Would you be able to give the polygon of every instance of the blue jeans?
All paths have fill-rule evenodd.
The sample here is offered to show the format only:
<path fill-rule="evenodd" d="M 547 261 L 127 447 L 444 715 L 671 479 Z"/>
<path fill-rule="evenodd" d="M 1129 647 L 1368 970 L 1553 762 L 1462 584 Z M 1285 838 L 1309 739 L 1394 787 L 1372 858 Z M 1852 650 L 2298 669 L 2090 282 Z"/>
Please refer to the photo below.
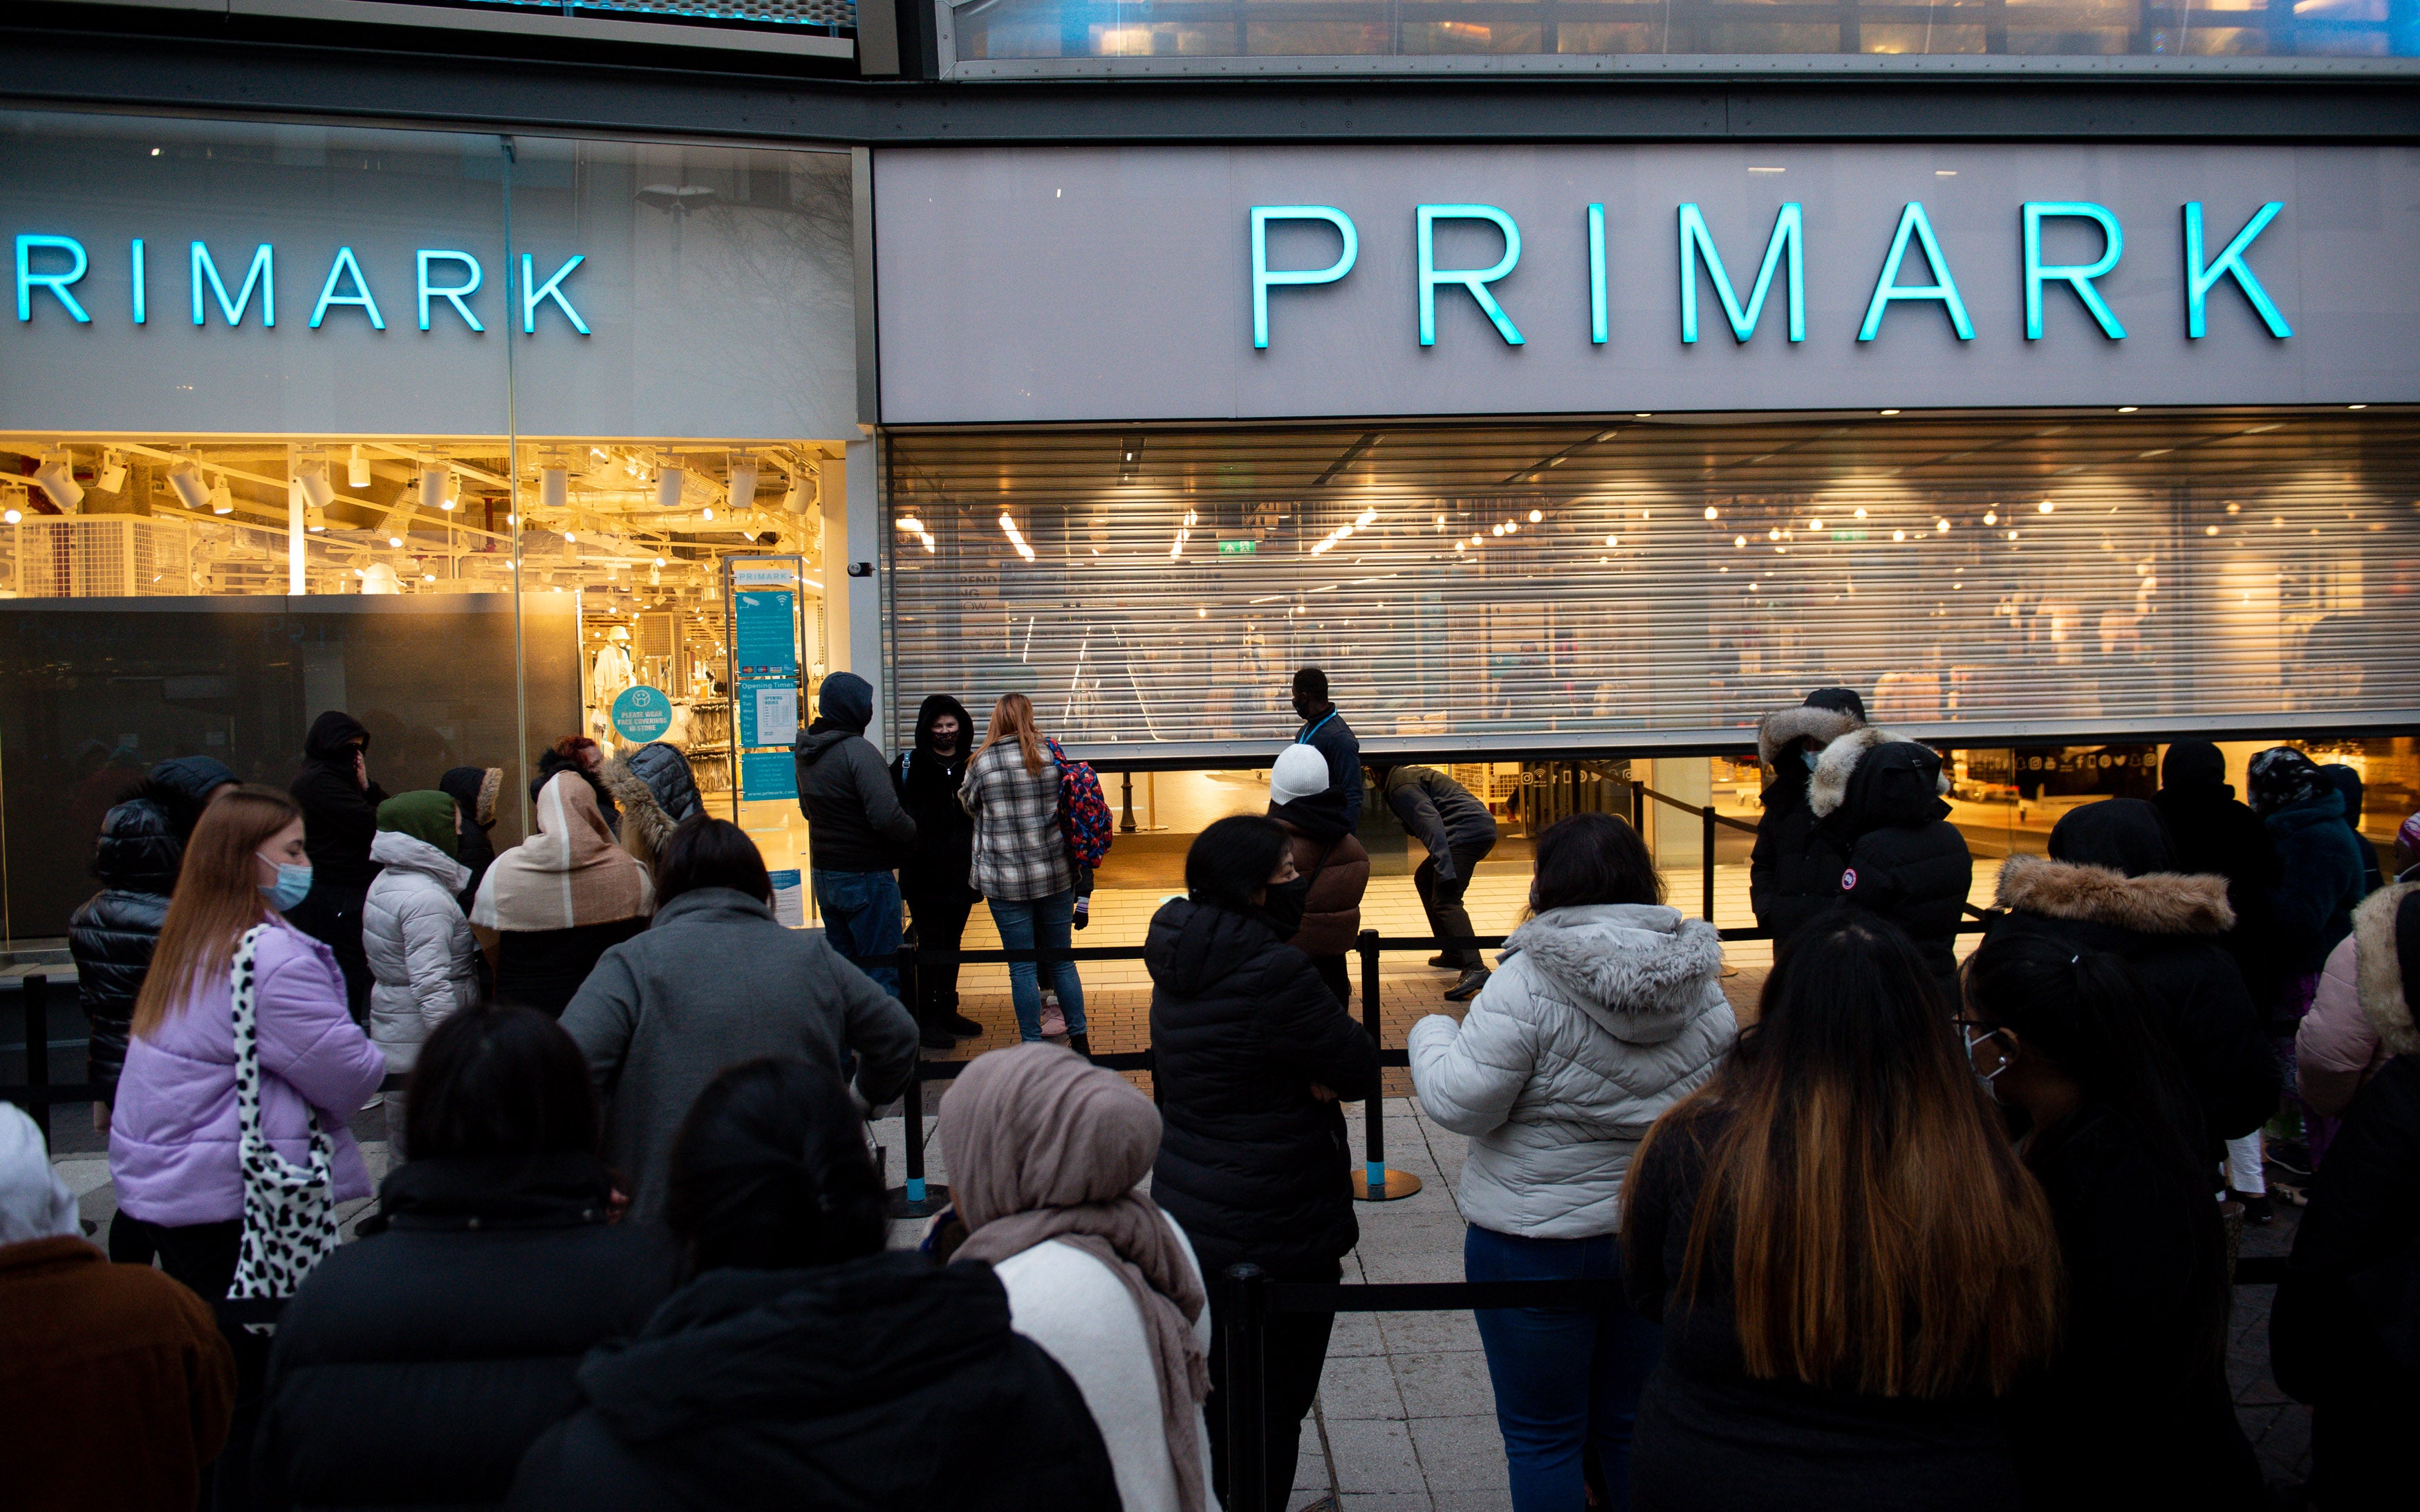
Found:
<path fill-rule="evenodd" d="M 1019 901 L 986 899 L 1004 949 L 1066 949 L 1072 947 L 1073 889 L 1037 899 Z M 1041 1039 L 1041 991 L 1037 962 L 1012 962 L 1009 965 L 1014 1004 L 1022 1041 L 1032 1041 Z M 1062 958 L 1051 963 L 1052 983 L 1070 1033 L 1087 1033 L 1080 981 L 1075 962 Z"/>
<path fill-rule="evenodd" d="M 1484 1309 L 1474 1313 L 1489 1367 L 1510 1472 L 1512 1504 L 1516 1512 L 1576 1512 L 1586 1504 L 1582 1453 L 1592 1443 L 1615 1509 L 1629 1507 L 1629 1450 L 1641 1391 L 1661 1354 L 1663 1330 L 1618 1303 L 1601 1311 L 1558 1308 Z M 1466 1232 L 1466 1278 L 1471 1282 L 1553 1279 L 1620 1279 L 1622 1272 L 1617 1235 L 1567 1240 L 1525 1239 L 1473 1226 Z"/>
<path fill-rule="evenodd" d="M 892 963 L 902 944 L 902 899 L 894 874 L 890 872 L 853 872 L 814 870 L 811 879 L 829 941 L 837 951 L 858 963 L 866 975 L 895 999 L 901 995 L 897 970 Z"/>

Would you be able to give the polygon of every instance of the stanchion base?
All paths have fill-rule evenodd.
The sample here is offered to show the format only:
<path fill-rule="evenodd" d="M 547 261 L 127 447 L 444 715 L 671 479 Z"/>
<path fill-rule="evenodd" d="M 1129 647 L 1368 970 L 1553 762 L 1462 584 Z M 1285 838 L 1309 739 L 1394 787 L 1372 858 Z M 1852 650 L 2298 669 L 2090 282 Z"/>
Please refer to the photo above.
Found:
<path fill-rule="evenodd" d="M 951 1196 L 947 1186 L 935 1183 L 927 1183 L 923 1198 L 910 1200 L 907 1186 L 892 1187 L 886 1193 L 888 1215 L 893 1219 L 928 1217 L 950 1205 Z"/>
<path fill-rule="evenodd" d="M 1350 1173 L 1348 1179 L 1353 1197 L 1357 1200 L 1376 1202 L 1399 1200 L 1411 1196 L 1423 1189 L 1420 1178 L 1407 1172 L 1388 1168 L 1384 1171 L 1383 1184 L 1373 1184 L 1367 1181 L 1359 1169 Z"/>

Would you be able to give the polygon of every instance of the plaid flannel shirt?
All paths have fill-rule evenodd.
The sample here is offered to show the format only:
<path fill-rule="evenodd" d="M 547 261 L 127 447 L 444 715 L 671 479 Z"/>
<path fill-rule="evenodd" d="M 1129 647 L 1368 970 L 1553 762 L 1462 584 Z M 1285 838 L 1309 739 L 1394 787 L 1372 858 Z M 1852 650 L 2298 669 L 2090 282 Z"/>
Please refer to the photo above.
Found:
<path fill-rule="evenodd" d="M 970 885 L 986 898 L 1008 902 L 1028 902 L 1069 890 L 1075 886 L 1075 869 L 1067 849 L 1061 820 L 1059 767 L 1046 757 L 1040 775 L 1028 774 L 1020 744 L 1007 739 L 982 753 L 968 768 L 960 792 L 961 802 L 975 821 Z"/>

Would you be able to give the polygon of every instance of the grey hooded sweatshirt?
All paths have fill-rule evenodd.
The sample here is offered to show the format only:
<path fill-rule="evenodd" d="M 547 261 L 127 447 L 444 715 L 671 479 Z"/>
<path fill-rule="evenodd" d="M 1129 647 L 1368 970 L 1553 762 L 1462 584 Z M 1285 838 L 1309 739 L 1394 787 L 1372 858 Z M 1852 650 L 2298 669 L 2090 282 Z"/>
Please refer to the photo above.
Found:
<path fill-rule="evenodd" d="M 1621 1186 L 1639 1143 L 1658 1116 L 1706 1081 L 1737 1037 L 1736 1020 L 1719 983 L 1722 947 L 1713 927 L 1664 905 L 1594 904 L 1550 910 L 1532 918 L 1507 939 L 1497 969 L 1460 1024 L 1441 1013 L 1424 1018 L 1410 1031 L 1409 1055 L 1415 1089 L 1429 1119 L 1471 1139 L 1456 1197 L 1466 1221 L 1497 1232 L 1538 1239 L 1586 1238 L 1618 1231 Z"/>
<path fill-rule="evenodd" d="M 818 688 L 818 717 L 799 736 L 794 748 L 800 806 L 810 823 L 810 863 L 815 871 L 837 872 L 870 872 L 892 870 L 909 860 L 917 837 L 917 825 L 902 805 L 880 750 L 863 735 L 872 713 L 872 688 L 866 681 L 851 672 L 833 672 Z"/>

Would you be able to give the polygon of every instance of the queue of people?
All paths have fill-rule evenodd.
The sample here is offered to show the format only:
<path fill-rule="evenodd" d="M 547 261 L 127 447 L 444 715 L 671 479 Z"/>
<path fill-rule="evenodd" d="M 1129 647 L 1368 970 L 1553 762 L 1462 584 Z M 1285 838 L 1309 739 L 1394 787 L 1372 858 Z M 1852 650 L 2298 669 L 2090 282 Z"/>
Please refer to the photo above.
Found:
<path fill-rule="evenodd" d="M 387 797 L 368 780 L 365 731 L 327 716 L 294 796 L 201 765 L 163 774 L 102 825 L 103 891 L 78 915 L 100 1034 L 124 1035 L 106 1125 L 119 1211 L 106 1259 L 85 1242 L 28 1122 L 0 1119 L 0 1411 L 78 1350 L 85 1388 L 147 1403 L 145 1463 L 20 1481 L 39 1507 L 456 1505 L 1214 1508 L 1235 1496 L 1220 1314 L 1238 1263 L 1288 1282 L 1335 1282 L 1357 1241 L 1342 1103 L 1378 1095 L 1378 1051 L 1338 991 L 1371 868 L 1357 831 L 1361 759 L 1320 677 L 1295 683 L 1304 726 L 1271 771 L 1268 811 L 1211 824 L 1147 933 L 1154 1095 L 1089 1064 L 1080 979 L 1064 959 L 1085 864 L 1069 833 L 1072 764 L 1019 694 L 1000 699 L 979 743 L 963 704 L 929 700 L 895 764 L 864 741 L 870 689 L 837 673 L 799 752 L 801 802 L 837 835 L 826 933 L 783 929 L 753 842 L 636 771 L 569 752 L 536 791 L 537 830 L 471 875 L 464 846 L 494 820 L 487 773 Z M 1539 833 L 1526 919 L 1410 1036 L 1411 1078 L 1429 1119 L 1471 1140 L 1456 1189 L 1469 1280 L 1617 1283 L 1632 1305 L 1488 1308 L 1477 1315 L 1517 1512 L 1642 1508 L 2256 1505 L 2262 1491 L 2226 1384 L 2231 1272 L 2223 1201 L 2251 1209 L 2240 1149 L 2297 1091 L 2313 1180 L 2271 1335 L 2280 1384 L 2317 1406 L 2315 1497 L 2325 1512 L 2402 1504 L 2397 1431 L 2420 1401 L 2420 877 L 2371 888 L 2340 780 L 2288 747 L 2253 759 L 2244 856 L 2187 852 L 2175 814 L 2234 815 L 2232 794 L 2189 751 L 2158 800 L 2086 803 L 2002 870 L 1980 945 L 1962 967 L 1950 950 L 1973 872 L 1934 751 L 1867 723 L 1854 693 L 1823 688 L 1760 732 L 1771 772 L 1752 894 L 1776 951 L 1750 1020 L 1734 1015 L 1714 929 L 1671 906 L 1647 845 L 1621 818 L 1581 812 Z M 876 974 L 910 911 L 928 948 L 954 950 L 979 895 L 1008 943 L 1022 1041 L 970 1063 L 939 1108 L 953 1200 L 916 1253 L 892 1251 L 866 1124 L 957 1012 L 954 983 L 908 1002 Z M 1485 808 L 1441 772 L 1393 764 L 1373 786 L 1430 855 L 1421 899 L 1442 941 L 1471 936 L 1460 893 L 1498 836 Z M 1283 1506 L 1333 1319 L 1282 1311 L 1265 1322 L 1265 1505 Z M 333 1210 L 372 1191 L 348 1123 L 388 1076 L 389 1168 L 356 1243 L 338 1246 Z M 353 915 L 369 987 L 357 1013 L 343 951 L 295 925 L 331 856 Z M 274 1336 L 213 1327 L 196 1298 L 292 1297 Z M 1066 1018 L 1068 1044 L 1045 1044 L 1045 990 Z M 2397 839 L 2397 875 L 2420 859 L 2419 818 Z"/>

